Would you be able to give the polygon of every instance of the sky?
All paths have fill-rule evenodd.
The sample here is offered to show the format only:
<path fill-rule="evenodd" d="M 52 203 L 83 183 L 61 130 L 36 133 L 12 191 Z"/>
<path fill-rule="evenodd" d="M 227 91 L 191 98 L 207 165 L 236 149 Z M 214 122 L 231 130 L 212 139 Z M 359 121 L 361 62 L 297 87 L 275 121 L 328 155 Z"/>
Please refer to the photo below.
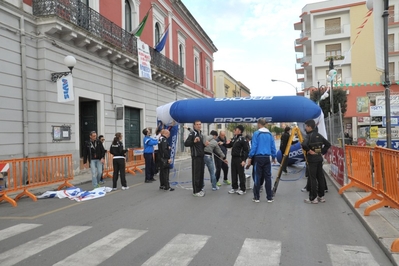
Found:
<path fill-rule="evenodd" d="M 214 55 L 214 70 L 224 70 L 237 81 L 241 82 L 250 89 L 253 96 L 264 96 L 295 95 L 295 86 L 300 92 L 303 86 L 297 82 L 297 76 L 295 72 L 296 63 L 295 40 L 300 37 L 300 31 L 294 30 L 294 23 L 299 22 L 302 9 L 306 4 L 324 1 L 322 0 L 181 0 L 213 42 L 218 50 Z M 271 79 L 281 80 L 286 82 L 271 82 Z"/>

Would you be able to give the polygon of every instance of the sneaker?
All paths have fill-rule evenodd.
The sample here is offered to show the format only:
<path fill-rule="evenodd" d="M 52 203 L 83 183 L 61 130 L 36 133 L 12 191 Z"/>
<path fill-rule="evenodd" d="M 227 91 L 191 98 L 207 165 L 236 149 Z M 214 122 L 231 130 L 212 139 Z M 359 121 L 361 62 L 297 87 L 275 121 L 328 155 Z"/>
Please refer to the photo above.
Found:
<path fill-rule="evenodd" d="M 122 185 L 122 190 L 128 190 L 130 188 L 128 187 L 123 187 Z"/>
<path fill-rule="evenodd" d="M 105 182 L 104 181 L 100 181 L 99 184 L 105 184 Z"/>
<path fill-rule="evenodd" d="M 261 201 L 258 199 L 253 198 L 252 201 L 256 203 L 259 203 Z"/>
<path fill-rule="evenodd" d="M 118 189 L 116 188 L 112 188 L 113 191 L 116 191 Z"/>
<path fill-rule="evenodd" d="M 236 192 L 237 194 L 242 195 L 246 194 L 246 191 L 238 190 Z"/>
<path fill-rule="evenodd" d="M 164 186 L 160 186 L 159 188 L 160 190 L 164 190 L 166 188 Z"/>
<path fill-rule="evenodd" d="M 215 184 L 219 187 L 222 185 L 220 184 L 222 183 L 218 182 Z"/>
<path fill-rule="evenodd" d="M 199 197 L 204 197 L 205 195 L 206 194 L 202 191 L 201 191 L 197 193 L 192 194 L 194 195 L 192 196 Z"/>
<path fill-rule="evenodd" d="M 227 192 L 230 194 L 234 194 L 238 191 L 236 189 L 232 189 Z"/>
<path fill-rule="evenodd" d="M 172 188 L 167 188 L 169 189 L 163 189 L 166 191 L 174 191 L 176 189 Z"/>
<path fill-rule="evenodd" d="M 317 197 L 317 201 L 322 203 L 326 202 L 325 198 L 323 197 Z"/>
<path fill-rule="evenodd" d="M 307 192 L 306 186 L 305 188 L 302 188 L 301 191 L 303 192 Z"/>
<path fill-rule="evenodd" d="M 228 180 L 224 180 L 223 183 L 229 185 L 232 183 Z"/>
<path fill-rule="evenodd" d="M 98 183 L 94 188 L 100 188 L 101 187 Z"/>
<path fill-rule="evenodd" d="M 217 185 L 216 187 L 211 189 L 214 191 L 220 190 L 219 189 L 219 187 Z"/>
<path fill-rule="evenodd" d="M 318 202 L 317 198 L 312 201 L 309 199 L 305 199 L 304 202 L 310 204 L 318 204 Z"/>
<path fill-rule="evenodd" d="M 268 199 L 267 202 L 270 203 L 274 202 L 274 199 Z"/>

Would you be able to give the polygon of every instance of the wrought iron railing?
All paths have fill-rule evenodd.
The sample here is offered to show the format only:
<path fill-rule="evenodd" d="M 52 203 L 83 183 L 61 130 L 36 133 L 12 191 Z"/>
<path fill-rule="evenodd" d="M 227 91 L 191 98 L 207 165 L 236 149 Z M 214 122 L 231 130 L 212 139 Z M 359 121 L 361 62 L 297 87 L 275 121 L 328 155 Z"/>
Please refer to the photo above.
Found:
<path fill-rule="evenodd" d="M 108 43 L 115 46 L 125 52 L 137 57 L 137 39 L 131 34 L 97 12 L 84 4 L 79 0 L 33 0 L 33 15 L 39 17 L 56 16 L 73 24 L 87 31 L 94 36 L 99 38 Z M 152 60 L 151 61 L 154 66 L 173 76 L 179 80 L 184 82 L 184 72 L 183 68 L 162 54 L 150 47 Z"/>

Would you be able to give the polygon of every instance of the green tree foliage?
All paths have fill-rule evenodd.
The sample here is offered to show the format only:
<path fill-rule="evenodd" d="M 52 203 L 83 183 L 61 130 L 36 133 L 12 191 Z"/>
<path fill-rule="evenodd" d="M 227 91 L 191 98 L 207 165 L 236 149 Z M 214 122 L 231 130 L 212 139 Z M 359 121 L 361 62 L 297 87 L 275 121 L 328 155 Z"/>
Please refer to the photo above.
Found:
<path fill-rule="evenodd" d="M 342 114 L 346 114 L 345 113 L 347 109 L 347 96 L 346 91 L 341 88 L 335 88 L 333 91 L 334 109 L 334 113 L 337 113 L 339 110 L 339 104 L 341 104 L 341 108 Z M 328 113 L 330 112 L 330 96 L 325 99 L 320 101 L 320 107 L 322 110 L 325 117 L 328 117 Z M 324 90 L 321 90 L 319 95 L 319 90 L 314 90 L 316 91 L 311 92 L 310 97 L 311 100 L 317 103 L 322 95 L 324 94 Z"/>

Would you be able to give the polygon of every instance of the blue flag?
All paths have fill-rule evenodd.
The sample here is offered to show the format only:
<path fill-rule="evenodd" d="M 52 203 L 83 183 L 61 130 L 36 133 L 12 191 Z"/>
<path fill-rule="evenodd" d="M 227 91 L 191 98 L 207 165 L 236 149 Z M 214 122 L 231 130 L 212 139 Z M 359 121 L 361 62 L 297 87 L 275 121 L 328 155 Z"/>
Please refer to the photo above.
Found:
<path fill-rule="evenodd" d="M 166 40 L 168 36 L 169 28 L 165 31 L 165 32 L 163 36 L 157 45 L 156 44 L 155 50 L 159 52 L 160 52 L 164 49 L 166 42 Z"/>

